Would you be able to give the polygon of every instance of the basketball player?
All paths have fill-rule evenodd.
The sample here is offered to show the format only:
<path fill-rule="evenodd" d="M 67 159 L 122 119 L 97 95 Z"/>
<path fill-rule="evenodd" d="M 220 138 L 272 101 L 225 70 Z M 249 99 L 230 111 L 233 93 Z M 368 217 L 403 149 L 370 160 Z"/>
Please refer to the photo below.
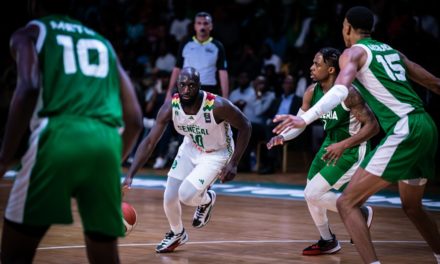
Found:
<path fill-rule="evenodd" d="M 330 230 L 326 210 L 337 212 L 336 203 L 338 195 L 330 190 L 342 190 L 350 180 L 354 172 L 369 150 L 367 140 L 379 132 L 379 126 L 373 114 L 355 89 L 350 86 L 350 92 L 346 99 L 334 109 L 320 117 L 326 132 L 326 137 L 320 149 L 316 155 L 309 170 L 307 183 L 304 194 L 312 218 L 321 236 L 319 241 L 303 250 L 304 255 L 332 254 L 340 250 L 340 245 L 335 236 Z M 298 113 L 299 117 L 328 92 L 333 85 L 339 70 L 338 60 L 341 53 L 336 49 L 332 48 L 323 48 L 316 54 L 310 69 L 312 80 L 316 82 L 308 87 L 303 98 L 303 103 Z M 283 144 L 285 140 L 290 140 L 298 136 L 305 129 L 292 129 L 272 138 L 267 145 L 269 149 L 276 145 Z M 372 222 L 373 212 L 371 207 L 363 206 L 362 212 L 368 224 Z"/>
<path fill-rule="evenodd" d="M 200 90 L 200 75 L 193 67 L 184 67 L 180 73 L 177 80 L 178 92 L 172 95 L 172 100 L 167 100 L 159 111 L 155 125 L 136 151 L 134 161 L 127 174 L 123 186 L 123 190 L 130 186 L 135 173 L 139 170 L 148 159 L 170 120 L 172 120 L 176 131 L 183 135 L 184 139 L 169 172 L 164 195 L 164 209 L 171 228 L 156 248 L 156 252 L 161 253 L 170 252 L 187 241 L 188 237 L 181 219 L 181 202 L 189 206 L 198 206 L 194 215 L 192 226 L 196 228 L 200 228 L 206 225 L 210 219 L 216 198 L 216 193 L 208 188 L 219 178 L 223 182 L 230 181 L 235 177 L 239 161 L 248 143 L 251 133 L 251 125 L 241 111 L 228 100 L 210 93 Z M 234 143 L 232 138 L 231 125 L 238 130 L 236 149 L 234 152 Z"/>
<path fill-rule="evenodd" d="M 344 19 L 342 33 L 347 48 L 339 59 L 341 70 L 332 89 L 317 103 L 300 117 L 291 116 L 278 119 L 281 123 L 274 130 L 277 134 L 291 127 L 305 127 L 322 114 L 332 109 L 345 99 L 349 93 L 348 87 L 352 82 L 377 117 L 386 135 L 377 147 L 368 154 L 337 202 L 337 206 L 344 223 L 354 242 L 357 249 L 365 263 L 379 263 L 369 232 L 359 208 L 371 195 L 393 183 L 398 183 L 403 209 L 434 252 L 437 263 L 440 263 L 440 235 L 435 222 L 422 207 L 422 200 L 427 180 L 435 176 L 434 163 L 438 139 L 437 129 L 432 119 L 424 110 L 422 101 L 413 90 L 409 79 L 440 95 L 440 79 L 434 76 L 399 52 L 388 45 L 370 38 L 374 22 L 374 15 L 368 8 L 357 6 L 348 10 Z"/>
<path fill-rule="evenodd" d="M 119 63 L 111 44 L 98 33 L 65 15 L 70 7 L 67 0 L 33 0 L 30 5 L 39 19 L 33 20 L 13 34 L 10 42 L 11 53 L 16 61 L 18 73 L 17 86 L 11 104 L 5 136 L 0 153 L 0 176 L 11 162 L 20 141 L 29 125 L 31 129 L 28 149 L 21 161 L 22 167 L 16 177 L 5 212 L 1 248 L 1 263 L 32 263 L 36 248 L 51 224 L 72 224 L 71 198 L 75 196 L 82 221 L 89 263 L 119 263 L 117 237 L 124 235 L 121 208 L 120 180 L 122 156 L 126 157 L 141 129 L 141 113 L 131 82 Z M 118 131 L 125 122 L 125 127 L 122 138 Z"/>

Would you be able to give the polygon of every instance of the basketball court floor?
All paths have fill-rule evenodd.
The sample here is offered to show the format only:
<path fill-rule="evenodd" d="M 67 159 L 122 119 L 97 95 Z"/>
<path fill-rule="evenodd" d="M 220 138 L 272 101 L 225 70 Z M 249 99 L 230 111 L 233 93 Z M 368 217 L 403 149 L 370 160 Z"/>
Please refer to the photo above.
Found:
<path fill-rule="evenodd" d="M 228 263 L 362 263 L 354 246 L 349 243 L 349 237 L 342 222 L 337 214 L 329 212 L 329 218 L 331 227 L 341 244 L 342 250 L 333 255 L 313 256 L 301 256 L 302 249 L 317 241 L 319 235 L 313 223 L 302 195 L 305 182 L 305 173 L 276 174 L 272 175 L 239 174 L 234 182 L 226 184 L 216 184 L 212 187 L 217 193 L 217 200 L 210 223 L 202 229 L 195 229 L 190 226 L 195 208 L 182 206 L 184 224 L 189 236 L 189 243 L 177 248 L 174 253 L 162 254 L 155 253 L 155 247 L 169 229 L 162 206 L 162 200 L 167 171 L 145 171 L 141 172 L 135 179 L 133 190 L 123 199 L 136 207 L 138 215 L 137 226 L 128 236 L 119 240 L 119 250 L 122 263 L 167 263 L 171 264 Z M 436 263 L 432 252 L 400 208 L 400 202 L 395 189 L 391 188 L 371 198 L 368 203 L 376 210 L 371 233 L 377 253 L 382 263 Z M 73 207 L 75 224 L 67 226 L 53 226 L 40 245 L 34 263 L 87 263 L 80 220 L 74 203 Z M 440 227 L 440 194 L 435 188 L 428 194 L 424 203 Z M 0 179 L 0 215 L 3 216 L 8 196 L 13 180 L 9 178 Z"/>

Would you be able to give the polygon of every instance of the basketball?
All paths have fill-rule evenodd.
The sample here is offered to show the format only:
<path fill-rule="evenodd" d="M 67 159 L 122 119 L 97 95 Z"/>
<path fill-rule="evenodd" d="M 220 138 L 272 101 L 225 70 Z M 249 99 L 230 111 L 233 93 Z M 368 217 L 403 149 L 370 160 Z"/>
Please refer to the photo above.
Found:
<path fill-rule="evenodd" d="M 123 224 L 124 223 L 125 229 L 125 233 L 126 237 L 135 227 L 137 222 L 137 214 L 133 206 L 130 204 L 126 202 L 122 202 Z"/>

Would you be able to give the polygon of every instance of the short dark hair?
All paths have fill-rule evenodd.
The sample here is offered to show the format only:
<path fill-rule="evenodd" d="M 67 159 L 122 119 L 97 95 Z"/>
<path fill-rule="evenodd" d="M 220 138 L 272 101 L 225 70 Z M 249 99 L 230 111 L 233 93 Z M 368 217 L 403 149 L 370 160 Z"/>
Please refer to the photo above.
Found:
<path fill-rule="evenodd" d="M 319 53 L 321 53 L 324 61 L 329 67 L 334 67 L 337 73 L 340 69 L 339 66 L 339 58 L 341 54 L 341 52 L 337 49 L 330 47 L 324 47 L 319 50 Z"/>
<path fill-rule="evenodd" d="M 74 0 L 36 0 L 37 4 L 45 10 L 51 13 L 64 14 L 69 14 L 70 9 L 73 7 Z M 29 0 L 30 3 L 33 0 Z"/>
<path fill-rule="evenodd" d="M 373 12 L 369 9 L 363 6 L 356 6 L 351 8 L 347 11 L 347 12 L 345 16 L 347 20 L 354 29 L 360 29 L 365 31 L 370 32 L 373 30 L 374 22 L 374 16 Z"/>
<path fill-rule="evenodd" d="M 207 12 L 201 11 L 203 12 L 198 12 L 195 16 L 195 18 L 200 17 L 206 17 L 204 18 L 208 17 L 211 22 L 211 24 L 213 20 L 211 15 Z"/>

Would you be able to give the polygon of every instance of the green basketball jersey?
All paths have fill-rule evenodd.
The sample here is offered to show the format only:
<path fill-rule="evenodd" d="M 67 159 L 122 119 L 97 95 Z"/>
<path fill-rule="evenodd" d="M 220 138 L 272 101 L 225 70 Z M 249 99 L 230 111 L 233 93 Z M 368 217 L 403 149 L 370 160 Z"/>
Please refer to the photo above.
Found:
<path fill-rule="evenodd" d="M 333 142 L 338 142 L 347 138 L 355 134 L 359 131 L 361 127 L 361 123 L 351 114 L 349 109 L 345 106 L 343 102 L 336 107 L 332 110 L 325 114 L 320 117 L 320 119 L 323 123 L 327 136 L 326 140 L 330 140 Z M 312 106 L 318 102 L 324 95 L 324 93 L 320 84 L 316 83 L 313 94 L 311 104 Z"/>
<path fill-rule="evenodd" d="M 116 56 L 110 43 L 99 34 L 67 16 L 54 15 L 31 21 L 30 24 L 38 26 L 40 30 L 36 46 L 39 59 L 42 78 L 40 98 L 34 116 L 36 118 L 67 116 L 77 116 L 88 117 L 99 120 L 112 126 L 122 126 L 122 108 L 120 98 L 120 86 L 116 63 Z"/>
<path fill-rule="evenodd" d="M 399 53 L 388 45 L 369 38 L 365 38 L 358 41 L 354 46 L 360 47 L 364 49 L 368 55 L 367 61 L 360 71 L 356 74 L 356 79 L 353 84 L 377 117 L 381 126 L 386 132 L 393 127 L 396 122 L 409 113 L 416 110 L 420 111 L 424 111 L 422 101 L 413 90 L 406 76 L 406 68 L 400 57 Z"/>

